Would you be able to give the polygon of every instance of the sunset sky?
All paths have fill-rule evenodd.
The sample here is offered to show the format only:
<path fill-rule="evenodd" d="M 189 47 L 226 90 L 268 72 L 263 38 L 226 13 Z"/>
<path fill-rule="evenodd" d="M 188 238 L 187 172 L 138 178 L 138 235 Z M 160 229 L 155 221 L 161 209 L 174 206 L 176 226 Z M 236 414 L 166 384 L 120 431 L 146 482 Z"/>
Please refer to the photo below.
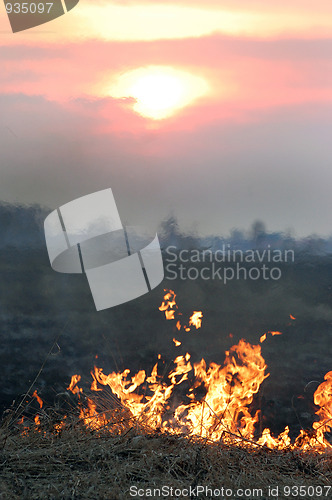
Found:
<path fill-rule="evenodd" d="M 315 233 L 332 235 L 332 1 L 302 0 L 268 2 L 262 0 L 104 1 L 81 0 L 73 10 L 51 22 L 32 29 L 12 34 L 3 1 L 0 6 L 0 176 L 0 201 L 39 203 L 52 209 L 75 198 L 111 186 L 123 222 L 154 228 L 171 214 L 177 215 L 181 228 L 207 234 L 228 234 L 232 228 L 248 229 L 254 220 L 262 219 L 270 231 L 293 230 L 298 237 Z"/>

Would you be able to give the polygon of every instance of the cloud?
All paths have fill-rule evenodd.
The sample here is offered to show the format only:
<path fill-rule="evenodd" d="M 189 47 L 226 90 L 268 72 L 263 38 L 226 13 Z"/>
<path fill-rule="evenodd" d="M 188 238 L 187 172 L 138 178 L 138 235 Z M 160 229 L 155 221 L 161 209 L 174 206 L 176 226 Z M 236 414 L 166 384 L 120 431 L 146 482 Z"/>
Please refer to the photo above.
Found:
<path fill-rule="evenodd" d="M 263 218 L 270 230 L 282 230 L 292 226 L 299 235 L 315 232 L 328 234 L 332 231 L 329 217 L 332 207 L 330 192 L 332 177 L 330 162 L 332 150 L 329 134 L 331 127 L 331 106 L 300 106 L 256 113 L 256 121 L 248 123 L 223 122 L 202 124 L 194 130 L 147 130 L 139 126 L 131 132 L 117 129 L 116 123 L 128 119 L 127 112 L 114 99 L 87 101 L 82 99 L 72 102 L 68 107 L 42 98 L 15 95 L 1 97 L 0 147 L 2 151 L 0 199 L 13 202 L 36 202 L 54 208 L 75 198 L 108 187 L 112 189 L 124 223 L 150 225 L 151 231 L 172 212 L 177 215 L 183 228 L 191 228 L 195 225 L 201 233 L 224 234 L 233 227 L 248 228 L 254 219 Z M 115 125 L 113 131 L 102 132 L 105 115 L 101 110 L 107 110 Z"/>
<path fill-rule="evenodd" d="M 75 43 L 68 43 L 66 36 L 61 37 L 60 25 L 54 24 L 54 39 L 36 31 L 13 38 L 0 49 L 0 56 L 3 63 L 0 79 L 0 124 L 1 170 L 0 199 L 16 202 L 38 202 L 53 208 L 80 196 L 111 186 L 123 220 L 133 224 L 151 224 L 152 229 L 173 211 L 187 229 L 196 225 L 200 232 L 224 233 L 233 227 L 248 228 L 254 219 L 263 218 L 270 230 L 282 230 L 292 225 L 298 234 L 317 232 L 328 235 L 331 231 L 329 217 L 332 207 L 329 189 L 332 180 L 330 139 L 332 102 L 331 79 L 332 39 L 313 36 L 311 29 L 301 38 L 286 34 L 276 39 L 259 37 L 214 35 L 194 38 L 147 41 L 107 41 L 75 38 Z M 209 96 L 184 109 L 174 117 L 156 124 L 133 113 L 133 99 L 114 99 L 107 90 L 120 73 L 150 65 L 166 65 L 206 78 L 212 90 Z"/>
<path fill-rule="evenodd" d="M 197 1 L 167 2 L 105 2 L 92 2 L 81 0 L 78 6 L 69 13 L 45 25 L 13 35 L 6 15 L 0 18 L 0 30 L 8 35 L 2 40 L 2 44 L 14 44 L 18 41 L 30 45 L 44 40 L 50 43 L 65 43 L 87 39 L 122 40 L 142 40 L 181 39 L 204 36 L 214 33 L 241 35 L 249 37 L 284 37 L 314 34 L 320 37 L 326 37 L 331 35 L 330 17 L 332 13 L 331 2 L 324 1 L 314 4 L 308 0 L 289 2 L 282 1 L 272 6 L 266 2 L 231 1 L 202 3 Z"/>
<path fill-rule="evenodd" d="M 20 93 L 33 96 L 44 96 L 47 100 L 60 102 L 67 106 L 81 97 L 87 102 L 99 101 L 101 97 L 106 99 L 112 97 L 110 89 L 118 80 L 119 75 L 131 70 L 156 64 L 174 67 L 204 79 L 209 83 L 210 93 L 205 98 L 194 103 L 192 108 L 185 109 L 173 120 L 157 125 L 162 128 L 191 129 L 203 123 L 219 121 L 254 121 L 257 110 L 276 109 L 280 106 L 286 106 L 310 103 L 329 103 L 332 99 L 332 40 L 248 40 L 238 37 L 215 36 L 199 39 L 153 42 L 117 42 L 85 41 L 79 44 L 73 44 L 60 51 L 58 47 L 34 47 L 16 46 L 3 49 L 6 59 L 5 69 L 0 76 L 1 93 Z M 97 108 L 96 113 L 101 115 L 98 125 L 99 131 L 126 130 L 134 132 L 136 127 L 149 127 L 152 123 L 140 120 L 132 111 L 133 101 L 119 100 L 117 106 L 124 111 L 115 126 L 111 111 L 105 106 Z"/>
<path fill-rule="evenodd" d="M 272 6 L 272 5 L 264 0 L 250 0 L 250 10 L 255 10 L 273 12 L 281 11 L 285 13 L 292 11 L 296 11 L 301 14 L 310 12 L 311 13 L 332 13 L 332 8 L 330 0 L 322 0 L 316 7 L 312 2 L 312 0 L 293 0 L 291 3 L 286 0 L 281 0 Z M 206 0 L 204 3 L 204 8 L 215 8 L 235 10 L 244 10 L 248 9 L 248 0 Z M 92 3 L 103 6 L 111 4 L 110 3 L 128 6 L 138 5 L 142 6 L 147 5 L 156 4 L 156 0 L 114 0 L 111 2 L 108 0 L 96 0 Z M 201 0 L 158 0 L 157 4 L 166 4 L 183 5 L 187 7 L 203 6 Z"/>

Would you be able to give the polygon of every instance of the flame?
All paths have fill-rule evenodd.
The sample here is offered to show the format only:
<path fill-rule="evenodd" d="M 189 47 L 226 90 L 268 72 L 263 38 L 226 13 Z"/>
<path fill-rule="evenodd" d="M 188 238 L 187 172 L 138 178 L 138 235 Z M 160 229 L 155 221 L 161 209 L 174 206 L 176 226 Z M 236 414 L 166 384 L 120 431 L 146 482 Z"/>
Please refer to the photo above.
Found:
<path fill-rule="evenodd" d="M 269 331 L 268 334 L 269 332 L 272 336 L 281 335 L 282 335 L 282 332 L 276 331 Z M 260 337 L 260 343 L 262 343 L 266 340 L 267 336 L 267 333 L 264 334 Z"/>
<path fill-rule="evenodd" d="M 321 408 L 315 413 L 319 417 L 319 421 L 313 423 L 313 427 L 316 431 L 316 438 L 319 443 L 324 446 L 328 447 L 332 447 L 326 440 L 324 436 L 324 432 L 330 432 L 332 429 L 332 370 L 326 374 L 324 378 L 325 382 L 322 383 L 317 389 L 314 394 L 314 403 Z"/>
<path fill-rule="evenodd" d="M 104 414 L 97 411 L 97 406 L 95 402 L 91 398 L 87 398 L 88 408 L 80 407 L 80 417 L 84 422 L 87 427 L 93 430 L 97 430 L 107 425 L 107 420 Z"/>
<path fill-rule="evenodd" d="M 297 318 L 295 317 L 294 316 L 290 314 L 289 317 L 290 315 L 290 319 L 294 320 Z"/>
<path fill-rule="evenodd" d="M 61 430 L 65 428 L 66 426 L 66 414 L 63 419 L 60 423 L 54 424 L 54 426 L 53 428 L 55 433 L 57 434 L 61 432 Z"/>
<path fill-rule="evenodd" d="M 195 326 L 197 330 L 198 329 L 201 328 L 202 319 L 203 315 L 201 311 L 194 311 L 192 315 L 189 320 L 189 325 Z"/>
<path fill-rule="evenodd" d="M 261 353 L 261 346 L 253 346 L 242 339 L 238 345 L 234 345 L 226 354 L 224 366 L 212 363 L 207 367 L 204 359 L 192 365 L 189 352 L 184 356 L 178 356 L 174 361 L 174 367 L 169 373 L 166 382 L 158 373 L 158 362 L 154 366 L 148 378 L 143 369 L 132 377 L 128 369 L 120 373 L 104 374 L 101 368 L 95 367 L 92 373 L 93 381 L 92 390 L 101 390 L 97 385 L 108 386 L 124 407 L 129 410 L 132 416 L 139 419 L 153 429 L 162 429 L 174 434 L 185 432 L 190 435 L 197 435 L 216 440 L 226 436 L 236 441 L 243 438 L 252 439 L 254 434 L 254 427 L 258 420 L 258 412 L 252 416 L 248 408 L 264 379 L 268 376 L 265 372 L 266 365 Z M 96 429 L 106 425 L 106 416 L 98 413 L 96 403 L 88 397 L 88 408 L 81 408 L 80 416 L 88 427 Z M 167 411 L 173 403 L 172 399 L 175 389 L 190 379 L 190 388 L 183 396 L 190 403 L 177 405 L 171 417 L 167 416 Z M 199 387 L 204 391 L 204 397 L 197 398 L 195 394 Z M 148 388 L 145 395 L 138 393 L 143 384 Z"/>
<path fill-rule="evenodd" d="M 36 389 L 32 395 L 33 398 L 34 396 L 37 400 L 39 404 L 39 405 L 41 409 L 43 405 L 43 401 L 42 400 L 37 393 L 37 391 Z"/>
<path fill-rule="evenodd" d="M 175 312 L 174 310 L 166 310 L 165 312 L 165 316 L 167 320 L 172 320 L 176 318 L 174 316 Z"/>
<path fill-rule="evenodd" d="M 129 369 L 119 372 L 104 374 L 102 368 L 95 366 L 91 372 L 92 380 L 89 396 L 83 395 L 83 389 L 77 386 L 81 379 L 81 375 L 73 375 L 67 389 L 78 397 L 79 417 L 87 428 L 96 431 L 107 428 L 111 433 L 120 433 L 132 426 L 140 425 L 147 429 L 176 435 L 197 436 L 214 441 L 243 446 L 265 446 L 272 449 L 314 450 L 320 453 L 332 448 L 325 434 L 332 431 L 332 371 L 328 372 L 314 394 L 314 402 L 318 408 L 316 412 L 317 419 L 309 432 L 302 430 L 293 443 L 290 438 L 288 425 L 278 436 L 273 436 L 267 427 L 259 434 L 260 411 L 253 411 L 251 405 L 263 382 L 269 375 L 260 345 L 253 345 L 242 339 L 225 352 L 225 359 L 222 365 L 211 361 L 208 365 L 204 359 L 198 362 L 193 362 L 189 353 L 177 356 L 166 374 L 165 365 L 160 354 L 149 375 L 143 369 L 132 375 Z M 159 310 L 165 312 L 166 319 L 173 319 L 178 308 L 175 301 L 176 294 L 171 290 L 167 291 Z M 194 311 L 189 321 L 190 325 L 200 329 L 203 315 L 201 311 Z M 65 417 L 59 424 L 54 425 L 54 432 L 59 433 L 66 425 Z M 265 341 L 269 332 L 273 336 L 283 334 L 278 331 L 270 331 L 260 336 L 260 343 Z M 36 428 L 41 432 L 39 414 L 34 419 Z M 43 402 L 35 390 L 34 395 L 42 408 Z M 180 341 L 173 337 L 173 341 L 176 346 L 182 345 Z M 177 330 L 181 329 L 181 323 L 177 320 Z M 23 424 L 24 416 L 18 423 Z M 184 326 L 184 331 L 191 328 Z"/>
<path fill-rule="evenodd" d="M 177 312 L 177 315 L 180 316 L 183 314 L 177 311 L 178 307 L 175 300 L 176 296 L 175 292 L 172 290 L 163 289 L 166 293 L 164 297 L 161 306 L 158 308 L 165 313 L 166 320 L 171 320 L 175 319 L 175 313 Z M 190 326 L 195 326 L 196 330 L 202 327 L 201 326 L 203 315 L 202 311 L 194 311 L 189 320 L 189 326 L 184 325 L 183 328 L 186 332 L 192 331 L 191 330 Z M 182 327 L 181 322 L 177 319 L 176 328 L 180 331 Z"/>
<path fill-rule="evenodd" d="M 253 346 L 242 339 L 239 343 L 226 352 L 224 367 L 212 362 L 207 369 L 204 359 L 194 365 L 194 382 L 192 390 L 200 386 L 206 390 L 205 398 L 199 400 L 193 399 L 189 405 L 182 405 L 176 409 L 175 415 L 180 426 L 185 425 L 190 435 L 198 435 L 215 440 L 223 438 L 225 440 L 241 438 L 252 439 L 254 431 L 254 426 L 258 418 L 258 412 L 252 417 L 247 406 L 252 402 L 254 394 L 258 391 L 261 384 L 266 377 L 265 370 L 266 366 L 261 354 L 260 346 Z"/>
<path fill-rule="evenodd" d="M 175 299 L 176 295 L 174 291 L 165 289 L 166 295 L 165 293 L 164 299 L 160 307 L 159 308 L 160 311 L 164 311 L 165 312 L 165 316 L 167 320 L 174 319 L 174 315 L 175 311 L 173 308 L 177 308 L 176 302 Z"/>
<path fill-rule="evenodd" d="M 80 380 L 81 380 L 81 376 L 76 374 L 71 377 L 71 381 L 69 387 L 68 385 L 67 390 L 69 390 L 74 394 L 82 393 L 83 389 L 78 387 L 77 385 Z"/>
<path fill-rule="evenodd" d="M 291 441 L 289 435 L 289 428 L 287 425 L 285 429 L 277 438 L 272 437 L 269 429 L 267 428 L 263 430 L 262 435 L 256 443 L 262 446 L 266 446 L 272 449 L 283 449 L 291 446 Z"/>
<path fill-rule="evenodd" d="M 168 374 L 160 375 L 159 368 L 162 363 L 160 354 L 149 376 L 143 369 L 132 376 L 128 368 L 121 373 L 113 372 L 107 375 L 103 373 L 102 368 L 93 367 L 91 388 L 92 394 L 98 394 L 108 387 L 121 415 L 125 414 L 127 425 L 140 424 L 150 429 L 173 434 L 185 434 L 189 436 L 197 436 L 233 444 L 251 446 L 264 446 L 275 449 L 314 449 L 320 452 L 332 447 L 324 435 L 332 429 L 332 371 L 325 375 L 325 381 L 317 389 L 314 395 L 314 402 L 319 408 L 316 413 L 318 420 L 314 422 L 312 431 L 301 431 L 293 444 L 290 439 L 288 426 L 276 437 L 272 435 L 270 429 L 266 428 L 257 437 L 260 419 L 260 411 L 253 412 L 250 407 L 264 380 L 269 376 L 260 345 L 252 345 L 242 338 L 237 345 L 233 345 L 225 354 L 225 360 L 223 365 L 212 362 L 208 365 L 204 359 L 196 363 L 192 363 L 190 353 L 176 357 Z M 97 430 L 108 426 L 112 432 L 121 432 L 123 419 L 119 422 L 113 419 L 111 410 L 99 411 L 98 400 L 92 395 L 87 400 L 87 407 L 80 406 L 80 417 L 88 428 Z M 171 290 L 165 290 L 166 294 L 159 310 L 165 312 L 166 319 L 175 319 L 175 313 L 180 316 L 175 299 L 177 294 Z M 81 377 L 74 374 L 68 389 L 79 397 L 83 390 L 77 386 Z M 188 325 L 200 328 L 203 315 L 201 311 L 194 311 Z M 269 331 L 260 337 L 260 343 L 265 341 L 268 333 L 272 336 L 281 335 L 280 331 Z M 176 324 L 177 330 L 191 331 L 189 326 L 181 326 L 179 319 Z M 180 341 L 173 337 L 173 341 L 176 346 L 182 345 Z"/>
<path fill-rule="evenodd" d="M 237 345 L 233 345 L 225 354 L 225 360 L 223 366 L 212 362 L 207 366 L 205 359 L 193 364 L 189 353 L 176 357 L 172 368 L 166 378 L 158 373 L 160 354 L 148 377 L 143 369 L 131 377 L 129 368 L 120 373 L 113 372 L 105 376 L 102 369 L 95 366 L 91 373 L 93 380 L 91 387 L 92 392 L 99 391 L 108 386 L 117 401 L 118 406 L 129 415 L 128 421 L 140 424 L 150 429 L 173 434 L 185 434 L 189 436 L 197 436 L 227 443 L 250 446 L 259 445 L 274 449 L 298 449 L 305 450 L 314 449 L 320 452 L 332 447 L 324 435 L 332 429 L 332 371 L 325 375 L 325 381 L 317 389 L 314 396 L 314 402 L 319 408 L 316 414 L 319 420 L 313 424 L 312 431 L 302 431 L 292 445 L 288 426 L 275 438 L 267 427 L 257 438 L 257 432 L 260 415 L 260 411 L 252 412 L 250 407 L 263 382 L 269 375 L 266 371 L 267 367 L 259 345 L 252 345 L 242 338 Z M 118 422 L 112 421 L 108 411 L 100 412 L 92 396 L 87 398 L 87 408 L 80 407 L 80 417 L 88 428 L 97 430 L 108 426 L 114 432 L 121 432 Z M 80 376 L 75 376 L 69 387 L 72 392 L 78 393 L 77 382 Z"/>

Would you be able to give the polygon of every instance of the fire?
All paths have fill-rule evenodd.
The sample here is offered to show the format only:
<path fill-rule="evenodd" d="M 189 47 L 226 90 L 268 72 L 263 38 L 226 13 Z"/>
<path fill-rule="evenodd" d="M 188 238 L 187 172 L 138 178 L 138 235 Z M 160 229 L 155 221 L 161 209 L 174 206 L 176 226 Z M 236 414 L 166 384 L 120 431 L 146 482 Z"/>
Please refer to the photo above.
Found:
<path fill-rule="evenodd" d="M 204 359 L 197 363 L 192 363 L 189 353 L 175 358 L 173 367 L 165 380 L 158 372 L 158 361 L 148 377 L 143 369 L 131 377 L 129 368 L 120 373 L 113 372 L 105 376 L 102 369 L 95 367 L 91 374 L 93 378 L 91 391 L 99 391 L 107 386 L 116 397 L 118 407 L 129 416 L 128 421 L 139 423 L 150 430 L 204 437 L 214 441 L 251 446 L 258 445 L 276 449 L 314 449 L 319 452 L 332 447 L 324 435 L 332 429 L 332 371 L 325 376 L 325 381 L 317 389 L 314 396 L 314 403 L 321 408 L 315 413 L 320 419 L 313 424 L 313 430 L 309 432 L 302 431 L 292 445 L 288 427 L 277 437 L 272 436 L 269 429 L 264 429 L 261 436 L 257 437 L 257 425 L 259 421 L 259 411 L 252 413 L 250 406 L 262 383 L 269 375 L 266 371 L 267 366 L 261 353 L 261 345 L 252 345 L 242 338 L 237 345 L 233 345 L 225 354 L 224 366 L 211 362 L 208 367 Z M 108 415 L 110 411 L 100 412 L 93 396 L 87 398 L 87 408 L 80 407 L 80 417 L 88 428 L 96 430 L 107 427 L 119 430 L 119 426 L 114 423 Z M 182 400 L 188 400 L 174 407 L 174 402 L 181 396 L 181 385 L 189 382 L 189 389 L 182 391 Z M 70 384 L 70 390 L 80 398 L 83 392 L 74 384 Z M 79 377 L 75 376 L 74 380 L 79 381 Z"/>
<path fill-rule="evenodd" d="M 167 320 L 171 320 L 175 319 L 175 314 L 178 309 L 175 299 L 176 295 L 174 291 L 165 289 L 166 294 L 165 295 L 162 303 L 159 310 L 164 312 Z M 202 320 L 203 316 L 202 311 L 194 311 L 189 320 L 189 326 L 183 325 L 183 329 L 187 332 L 190 332 L 191 330 L 190 326 L 195 326 L 196 330 L 197 329 L 201 328 Z M 177 330 L 181 331 L 182 325 L 180 321 L 181 320 L 177 320 L 176 326 Z M 178 312 L 177 315 L 181 316 L 182 314 Z"/>
<path fill-rule="evenodd" d="M 270 331 L 269 334 L 270 332 L 272 336 L 281 335 L 282 335 L 282 332 L 276 331 Z"/>
<path fill-rule="evenodd" d="M 166 319 L 169 320 L 175 319 L 174 314 L 175 316 L 175 311 L 173 310 L 166 310 L 165 313 Z"/>
<path fill-rule="evenodd" d="M 37 391 L 36 389 L 32 395 L 33 398 L 34 396 L 37 400 L 40 406 L 41 409 L 43 405 L 43 401 L 42 400 L 37 393 Z"/>
<path fill-rule="evenodd" d="M 269 331 L 268 334 L 269 332 L 272 336 L 281 335 L 282 335 L 282 332 L 276 331 Z M 267 336 L 267 333 L 264 334 L 260 337 L 260 343 L 262 343 L 266 340 Z"/>
<path fill-rule="evenodd" d="M 127 412 L 127 421 L 139 423 L 147 428 L 173 434 L 185 434 L 189 436 L 198 436 L 217 441 L 250 446 L 265 446 L 276 449 L 293 448 L 305 450 L 312 449 L 320 451 L 332 447 L 324 435 L 332 429 L 332 371 L 325 376 L 325 381 L 317 389 L 314 396 L 314 403 L 320 407 L 316 414 L 319 420 L 313 424 L 313 430 L 309 432 L 302 431 L 292 445 L 288 427 L 276 437 L 272 436 L 270 430 L 266 427 L 259 437 L 257 433 L 260 411 L 252 412 L 250 407 L 263 382 L 269 375 L 266 371 L 267 367 L 259 345 L 252 345 L 242 338 L 237 345 L 233 345 L 225 354 L 225 360 L 223 366 L 212 362 L 207 366 L 204 359 L 196 363 L 192 363 L 190 353 L 175 358 L 172 368 L 166 377 L 160 374 L 161 354 L 153 367 L 149 377 L 143 369 L 131 377 L 129 368 L 120 373 L 113 372 L 105 376 L 102 369 L 95 366 L 91 373 L 92 377 L 91 391 L 96 394 L 108 387 L 122 413 Z M 80 417 L 87 427 L 97 430 L 109 425 L 111 420 L 109 411 L 100 412 L 96 400 L 92 396 L 87 398 L 87 408 L 80 403 Z M 166 294 L 159 310 L 165 312 L 166 319 L 175 319 L 175 314 L 179 315 L 175 291 L 165 290 Z M 80 375 L 74 375 L 68 388 L 72 392 L 82 398 L 82 389 L 78 387 Z M 200 328 L 203 315 L 201 311 L 194 311 L 188 325 Z M 268 333 L 272 336 L 281 335 L 280 331 L 269 331 L 260 337 L 260 343 L 265 341 Z M 179 319 L 176 324 L 177 331 L 183 328 Z M 113 430 L 119 431 L 119 426 L 112 422 Z M 179 346 L 181 342 L 173 338 L 174 345 Z M 183 326 L 184 331 L 190 330 L 189 326 Z"/>
<path fill-rule="evenodd" d="M 194 365 L 194 382 L 190 390 L 192 402 L 187 405 L 182 405 L 176 409 L 175 415 L 178 425 L 185 428 L 190 435 L 197 435 L 215 440 L 236 441 L 240 438 L 253 439 L 254 425 L 258 420 L 258 412 L 252 417 L 248 408 L 253 399 L 254 394 L 258 392 L 260 385 L 267 376 L 265 372 L 266 365 L 261 355 L 260 346 L 253 346 L 242 339 L 239 343 L 226 352 L 226 357 L 223 367 L 213 362 L 207 367 L 204 359 Z M 195 399 L 194 390 L 199 387 L 203 387 L 206 392 L 204 399 Z"/>
<path fill-rule="evenodd" d="M 201 311 L 194 311 L 192 316 L 190 317 L 189 321 L 189 325 L 192 325 L 196 327 L 196 329 L 202 328 L 201 327 L 202 319 L 203 315 Z"/>
<path fill-rule="evenodd" d="M 266 340 L 267 336 L 266 332 L 265 334 L 263 334 L 260 338 L 260 343 L 262 343 Z"/>
<path fill-rule="evenodd" d="M 319 417 L 319 421 L 313 423 L 313 427 L 316 431 L 316 437 L 318 442 L 326 447 L 331 446 L 325 439 L 324 433 L 332 431 L 332 370 L 324 376 L 325 381 L 319 386 L 314 395 L 314 404 L 321 408 L 315 413 Z"/>
<path fill-rule="evenodd" d="M 165 316 L 167 320 L 174 319 L 175 307 L 177 310 L 177 307 L 175 299 L 176 295 L 174 291 L 165 289 L 164 291 L 167 292 L 164 297 L 164 299 L 160 307 L 159 308 L 160 311 L 164 311 L 165 312 Z"/>
<path fill-rule="evenodd" d="M 263 430 L 262 435 L 256 443 L 262 446 L 266 446 L 272 449 L 283 449 L 291 446 L 291 441 L 289 435 L 289 428 L 287 425 L 285 429 L 277 438 L 272 437 L 269 429 L 267 428 Z"/>
<path fill-rule="evenodd" d="M 224 363 L 220 365 L 211 361 L 208 365 L 204 359 L 198 362 L 192 362 L 190 353 L 177 356 L 166 373 L 161 353 L 148 375 L 143 369 L 132 375 L 129 369 L 119 372 L 104 374 L 102 368 L 95 366 L 92 372 L 91 394 L 85 395 L 82 388 L 78 386 L 81 380 L 81 375 L 73 375 L 67 389 L 75 395 L 78 401 L 79 417 L 88 429 L 96 431 L 106 429 L 118 435 L 130 427 L 138 425 L 144 429 L 177 435 L 196 436 L 215 441 L 242 446 L 265 446 L 272 449 L 314 450 L 320 453 L 327 449 L 331 450 L 332 446 L 325 435 L 332 430 L 332 370 L 325 375 L 325 380 L 317 389 L 314 395 L 314 403 L 319 407 L 316 413 L 317 419 L 310 431 L 302 430 L 293 443 L 290 438 L 288 425 L 278 436 L 273 436 L 267 427 L 259 434 L 260 410 L 253 411 L 251 405 L 263 382 L 269 375 L 260 345 L 253 345 L 243 339 L 226 351 Z M 178 309 L 175 299 L 177 295 L 171 290 L 164 290 L 167 292 L 159 309 L 165 313 L 166 319 L 174 319 Z M 203 315 L 201 311 L 194 311 L 188 325 L 200 328 Z M 269 331 L 260 337 L 260 343 L 265 341 L 268 333 L 272 336 L 282 335 L 280 331 Z M 59 432 L 66 424 L 65 418 L 54 427 L 54 432 Z M 43 402 L 35 390 L 34 395 L 42 409 Z M 40 417 L 35 415 L 35 424 L 40 432 Z M 173 336 L 173 342 L 177 347 L 183 344 Z M 177 331 L 182 328 L 179 319 L 176 325 Z M 23 424 L 23 416 L 19 423 Z"/>
<path fill-rule="evenodd" d="M 26 436 L 29 434 L 30 430 L 30 426 L 28 425 L 24 425 L 25 423 L 25 417 L 23 414 L 20 419 L 17 421 L 17 425 L 22 426 L 24 426 L 22 431 L 21 434 L 22 436 Z M 38 432 L 41 432 L 40 426 L 41 427 L 40 415 L 38 413 L 33 417 L 34 427 Z M 42 409 L 43 405 L 43 401 L 40 397 L 37 392 L 37 390 L 35 390 L 32 395 L 31 397 L 36 399 L 39 405 L 40 409 Z"/>
<path fill-rule="evenodd" d="M 79 388 L 77 385 L 80 380 L 81 380 L 81 376 L 79 375 L 73 375 L 71 379 L 70 385 L 68 386 L 67 390 L 69 390 L 74 394 L 76 394 L 82 392 L 82 388 Z"/>

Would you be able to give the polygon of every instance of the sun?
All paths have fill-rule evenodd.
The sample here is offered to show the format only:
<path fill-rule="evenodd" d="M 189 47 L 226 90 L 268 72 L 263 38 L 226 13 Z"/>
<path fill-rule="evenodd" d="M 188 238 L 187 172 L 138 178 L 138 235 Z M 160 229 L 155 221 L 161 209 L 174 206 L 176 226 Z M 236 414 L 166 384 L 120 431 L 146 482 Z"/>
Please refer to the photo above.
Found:
<path fill-rule="evenodd" d="M 169 67 L 159 66 L 149 66 L 142 68 L 134 69 L 118 76 L 115 82 L 108 90 L 108 94 L 114 97 L 119 98 L 132 97 L 135 101 L 133 105 L 133 110 L 141 115 L 141 116 L 155 120 L 160 120 L 165 119 L 173 115 L 180 109 L 191 104 L 195 100 L 208 92 L 208 84 L 204 79 L 186 72 Z"/>

